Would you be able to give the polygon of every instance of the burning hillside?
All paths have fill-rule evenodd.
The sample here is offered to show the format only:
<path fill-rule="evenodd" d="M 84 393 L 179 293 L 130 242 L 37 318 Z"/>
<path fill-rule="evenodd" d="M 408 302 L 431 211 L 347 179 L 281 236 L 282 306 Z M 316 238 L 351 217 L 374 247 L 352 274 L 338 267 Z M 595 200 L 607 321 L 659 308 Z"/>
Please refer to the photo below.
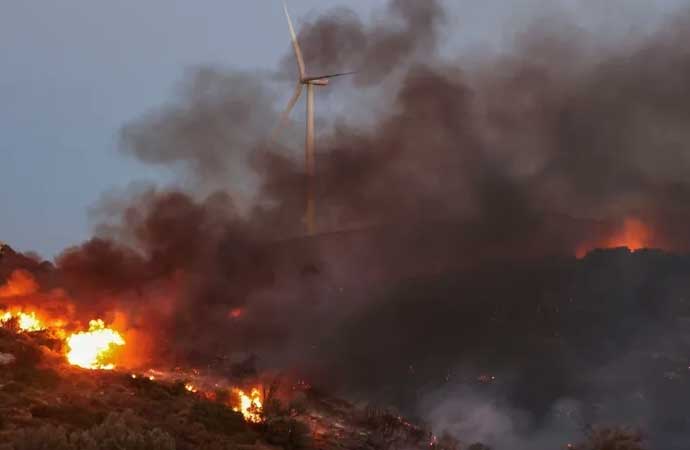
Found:
<path fill-rule="evenodd" d="M 107 327 L 101 318 L 89 321 L 88 330 L 78 330 L 78 322 L 70 323 L 73 318 L 52 316 L 50 312 L 34 310 L 29 305 L 40 305 L 43 299 L 39 293 L 40 288 L 31 273 L 19 269 L 12 272 L 9 278 L 4 285 L 0 286 L 0 297 L 8 304 L 4 308 L 0 307 L 0 326 L 22 333 L 45 332 L 60 340 L 64 349 L 64 355 L 70 364 L 89 369 L 111 370 L 115 368 L 113 361 L 116 357 L 117 348 L 125 345 L 125 341 L 119 332 Z"/>
<path fill-rule="evenodd" d="M 229 448 L 241 444 L 248 448 L 268 448 L 261 441 L 286 448 L 325 449 L 337 448 L 370 449 L 387 448 L 384 443 L 400 442 L 409 448 L 427 448 L 433 442 L 431 433 L 397 418 L 385 426 L 369 420 L 354 406 L 316 392 L 303 381 L 281 387 L 282 377 L 223 376 L 216 371 L 183 368 L 138 370 L 129 368 L 119 353 L 128 345 L 122 333 L 99 319 L 90 320 L 86 330 L 72 317 L 55 317 L 47 310 L 30 309 L 29 303 L 40 309 L 41 287 L 29 272 L 19 269 L 12 272 L 0 290 L 6 303 L 0 314 L 0 365 L 4 368 L 0 380 L 0 430 L 7 444 L 1 449 L 18 450 L 35 446 L 83 449 L 84 441 L 100 435 L 112 445 L 130 445 L 125 441 L 138 433 L 136 438 L 147 445 L 164 449 Z M 25 434 L 25 429 L 34 429 L 34 435 Z M 97 448 L 106 442 L 93 444 Z M 79 313 L 70 308 L 75 317 Z"/>
<path fill-rule="evenodd" d="M 102 433 L 101 426 L 138 428 L 142 440 L 160 439 L 186 449 L 273 441 L 285 447 L 350 448 L 460 447 L 458 440 L 514 449 L 552 448 L 577 439 L 587 424 L 628 424 L 645 429 L 654 445 L 665 450 L 690 449 L 690 370 L 690 134 L 690 30 L 690 11 L 685 10 L 637 35 L 617 40 L 551 12 L 521 29 L 497 53 L 448 55 L 445 37 L 453 18 L 441 0 L 389 0 L 382 14 L 369 21 L 339 9 L 300 24 L 305 61 L 314 73 L 331 73 L 343 66 L 361 69 L 351 80 L 359 94 L 336 99 L 344 114 L 318 129 L 315 178 L 289 148 L 290 131 L 282 142 L 267 141 L 267 125 L 278 121 L 273 87 L 283 78 L 207 67 L 189 72 L 174 100 L 122 127 L 121 150 L 143 163 L 169 167 L 182 181 L 171 187 L 140 185 L 107 196 L 92 210 L 96 234 L 47 262 L 0 245 L 0 319 L 3 325 L 3 404 L 13 438 L 46 422 L 66 433 Z M 314 236 L 303 236 L 305 183 L 315 195 Z M 639 445 L 638 433 L 592 432 L 592 439 L 623 439 Z M 290 373 L 281 393 L 272 389 L 275 373 Z M 357 407 L 318 393 L 310 384 L 357 403 Z M 403 417 L 429 422 L 437 437 Z M 359 405 L 394 405 L 401 413 Z M 140 431 L 154 427 L 162 431 L 154 436 Z M 121 416 L 134 409 L 135 419 Z"/>
<path fill-rule="evenodd" d="M 431 433 L 387 412 L 366 411 L 320 393 L 303 383 L 280 386 L 280 378 L 273 378 L 269 386 L 244 389 L 230 387 L 228 380 L 181 369 L 169 372 L 152 370 L 137 374 L 124 372 L 109 365 L 89 368 L 102 370 L 84 370 L 60 361 L 61 344 L 49 330 L 23 330 L 7 326 L 0 328 L 0 418 L 1 450 L 18 450 L 38 448 L 63 449 L 157 448 L 163 450 L 244 448 L 248 449 L 386 449 L 395 444 L 410 449 L 425 449 L 435 445 Z"/>

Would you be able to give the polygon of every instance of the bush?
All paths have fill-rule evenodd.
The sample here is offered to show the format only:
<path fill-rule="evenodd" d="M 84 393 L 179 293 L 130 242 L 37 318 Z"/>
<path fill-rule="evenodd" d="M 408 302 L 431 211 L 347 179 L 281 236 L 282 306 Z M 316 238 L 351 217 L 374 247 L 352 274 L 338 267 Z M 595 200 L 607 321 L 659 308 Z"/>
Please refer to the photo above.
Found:
<path fill-rule="evenodd" d="M 87 431 L 79 433 L 73 433 L 70 440 L 76 450 L 175 450 L 175 441 L 169 434 L 159 429 L 145 430 L 138 429 L 133 421 L 134 415 L 126 413 L 121 415 L 113 414 L 109 415 L 103 423 Z"/>
<path fill-rule="evenodd" d="M 275 417 L 285 415 L 287 412 L 283 406 L 282 402 L 276 398 L 270 398 L 264 403 L 263 408 L 263 415 L 267 417 Z"/>
<path fill-rule="evenodd" d="M 289 404 L 289 410 L 294 412 L 298 414 L 302 414 L 308 411 L 308 402 L 306 397 L 303 393 L 299 393 L 293 398 Z"/>
<path fill-rule="evenodd" d="M 490 447 L 487 446 L 481 443 L 474 443 L 468 447 L 468 450 L 491 450 Z"/>
<path fill-rule="evenodd" d="M 35 387 L 49 389 L 55 388 L 61 381 L 60 377 L 54 370 L 48 369 L 41 369 L 33 367 L 17 367 L 14 372 L 14 378 L 16 382 Z"/>
<path fill-rule="evenodd" d="M 25 429 L 20 431 L 15 435 L 12 445 L 13 450 L 154 450 L 175 450 L 175 443 L 173 438 L 168 434 L 158 429 L 144 430 L 138 427 L 132 414 L 110 414 L 103 423 L 85 431 L 75 432 L 68 436 L 64 428 L 47 425 L 37 429 Z"/>
<path fill-rule="evenodd" d="M 226 404 L 229 403 L 231 398 L 230 393 L 231 392 L 226 389 L 216 389 L 214 393 L 215 395 L 215 401 L 222 404 Z"/>
<path fill-rule="evenodd" d="M 97 412 L 93 412 L 88 408 L 75 405 L 37 405 L 30 409 L 32 416 L 36 418 L 47 419 L 52 419 L 75 426 L 79 428 L 88 428 L 103 422 L 105 414 Z"/>
<path fill-rule="evenodd" d="M 185 382 L 182 381 L 178 381 L 169 386 L 168 389 L 169 394 L 176 397 L 182 396 L 188 393 Z"/>
<path fill-rule="evenodd" d="M 64 428 L 48 425 L 37 429 L 21 429 L 15 436 L 12 445 L 13 450 L 75 450 L 68 440 L 67 434 Z"/>
<path fill-rule="evenodd" d="M 458 440 L 448 433 L 444 432 L 438 440 L 433 447 L 434 449 L 443 450 L 461 450 L 465 448 Z"/>
<path fill-rule="evenodd" d="M 578 450 L 645 450 L 643 443 L 644 439 L 642 433 L 638 430 L 619 427 L 596 427 L 589 430 L 587 434 L 587 440 L 585 443 L 575 447 Z"/>
<path fill-rule="evenodd" d="M 307 425 L 294 419 L 279 418 L 279 419 L 270 420 L 266 425 L 266 439 L 269 443 L 282 446 L 285 450 L 293 450 L 309 448 L 311 444 L 310 428 Z"/>
<path fill-rule="evenodd" d="M 180 390 L 174 386 L 166 386 L 162 384 L 144 377 L 131 378 L 130 376 L 127 376 L 128 383 L 136 389 L 141 394 L 153 400 L 160 401 L 168 401 Z M 184 385 L 182 385 L 182 389 L 184 392 Z"/>
<path fill-rule="evenodd" d="M 246 425 L 242 414 L 234 411 L 226 406 L 221 404 L 207 401 L 203 401 L 194 404 L 191 409 L 190 414 L 190 419 L 203 424 L 208 431 L 228 435 L 236 434 L 246 430 Z"/>

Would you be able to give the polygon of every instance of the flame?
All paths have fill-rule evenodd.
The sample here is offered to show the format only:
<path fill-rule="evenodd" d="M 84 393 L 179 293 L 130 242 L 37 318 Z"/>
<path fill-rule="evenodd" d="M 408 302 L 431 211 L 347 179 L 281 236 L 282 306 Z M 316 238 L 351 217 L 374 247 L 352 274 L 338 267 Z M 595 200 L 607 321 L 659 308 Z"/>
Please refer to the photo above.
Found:
<path fill-rule="evenodd" d="M 239 402 L 238 406 L 233 408 L 234 411 L 242 413 L 246 421 L 254 423 L 260 423 L 263 421 L 262 412 L 263 406 L 261 398 L 261 394 L 258 388 L 252 388 L 248 396 L 242 389 L 234 389 L 235 394 L 238 396 Z"/>
<path fill-rule="evenodd" d="M 116 347 L 125 345 L 125 341 L 117 331 L 107 328 L 101 319 L 90 321 L 89 331 L 75 333 L 68 337 L 66 342 L 69 349 L 67 356 L 69 363 L 86 369 L 92 369 L 111 370 L 115 368 L 114 364 L 107 361 L 111 358 Z"/>
<path fill-rule="evenodd" d="M 12 320 L 16 320 L 20 332 L 32 332 L 44 330 L 45 328 L 41 321 L 37 317 L 35 312 L 23 313 L 25 312 L 19 312 L 13 313 L 8 311 L 0 314 L 0 323 L 5 324 Z"/>
<path fill-rule="evenodd" d="M 0 298 L 7 298 L 31 295 L 37 292 L 39 287 L 33 276 L 30 273 L 23 270 L 14 270 L 12 273 L 6 283 L 0 286 Z"/>
<path fill-rule="evenodd" d="M 648 248 L 653 245 L 652 238 L 652 233 L 649 227 L 637 218 L 629 218 L 624 220 L 623 224 L 613 235 L 608 238 L 598 242 L 589 242 L 582 245 L 576 250 L 576 256 L 579 258 L 585 257 L 587 253 L 595 248 L 618 248 L 625 247 L 632 251 L 636 251 L 644 248 Z"/>
<path fill-rule="evenodd" d="M 626 219 L 623 224 L 622 230 L 607 241 L 604 245 L 608 248 L 626 247 L 633 251 L 648 247 L 651 242 L 651 233 L 649 229 L 644 223 L 637 219 Z"/>

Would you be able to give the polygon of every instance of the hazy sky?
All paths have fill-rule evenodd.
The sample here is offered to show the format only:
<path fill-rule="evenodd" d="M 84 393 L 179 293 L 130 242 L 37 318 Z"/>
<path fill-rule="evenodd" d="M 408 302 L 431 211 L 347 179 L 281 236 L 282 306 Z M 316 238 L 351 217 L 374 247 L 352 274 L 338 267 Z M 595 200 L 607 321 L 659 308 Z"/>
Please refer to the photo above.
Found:
<path fill-rule="evenodd" d="M 20 250 L 35 250 L 48 257 L 90 236 L 90 226 L 87 211 L 105 191 L 142 179 L 161 179 L 162 175 L 125 157 L 116 151 L 119 127 L 169 99 L 187 69 L 200 65 L 272 69 L 288 48 L 287 31 L 278 0 L 121 0 L 108 2 L 88 0 L 3 0 L 0 10 L 0 239 Z M 591 10 L 587 6 L 598 2 L 566 0 L 546 2 L 539 0 L 449 0 L 457 21 L 457 34 L 448 44 L 452 48 L 505 38 L 507 21 L 532 15 L 548 4 L 583 16 L 583 22 L 598 28 L 607 27 L 610 21 L 639 24 L 670 13 L 671 6 L 690 3 L 682 0 L 645 1 L 639 0 L 615 0 Z M 292 12 L 298 21 L 338 4 L 366 13 L 385 4 L 386 0 L 290 0 Z"/>

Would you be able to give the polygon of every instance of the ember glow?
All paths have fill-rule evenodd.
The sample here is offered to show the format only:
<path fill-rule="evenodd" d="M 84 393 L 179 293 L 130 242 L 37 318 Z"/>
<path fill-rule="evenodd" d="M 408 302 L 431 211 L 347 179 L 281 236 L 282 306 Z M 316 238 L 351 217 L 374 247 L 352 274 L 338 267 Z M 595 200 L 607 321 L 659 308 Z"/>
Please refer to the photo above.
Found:
<path fill-rule="evenodd" d="M 645 223 L 638 219 L 634 218 L 629 218 L 624 220 L 622 225 L 612 236 L 597 242 L 588 242 L 582 245 L 577 249 L 576 254 L 577 258 L 582 258 L 590 251 L 596 248 L 627 248 L 632 251 L 636 251 L 645 248 L 649 248 L 654 246 L 651 229 Z"/>
<path fill-rule="evenodd" d="M 248 396 L 242 389 L 235 389 L 234 392 L 237 396 L 239 400 L 239 405 L 233 408 L 234 411 L 242 413 L 246 421 L 254 423 L 259 423 L 263 422 L 262 413 L 263 406 L 261 398 L 262 398 L 259 388 L 252 388 Z"/>
<path fill-rule="evenodd" d="M 233 319 L 237 319 L 241 317 L 243 313 L 243 310 L 240 308 L 235 308 L 231 310 L 230 310 L 228 314 L 228 317 Z"/>
<path fill-rule="evenodd" d="M 624 221 L 623 226 L 619 233 L 613 236 L 609 241 L 605 243 L 604 247 L 609 248 L 626 247 L 633 251 L 634 251 L 651 246 L 651 233 L 649 228 L 641 221 L 637 219 L 628 219 Z"/>
<path fill-rule="evenodd" d="M 106 328 L 104 322 L 99 319 L 90 321 L 89 331 L 83 332 L 78 332 L 68 337 L 66 342 L 69 349 L 67 354 L 67 358 L 70 364 L 87 369 L 97 370 L 112 370 L 116 366 L 111 362 L 113 353 L 117 347 L 124 346 L 125 342 L 120 333 L 110 328 Z"/>

